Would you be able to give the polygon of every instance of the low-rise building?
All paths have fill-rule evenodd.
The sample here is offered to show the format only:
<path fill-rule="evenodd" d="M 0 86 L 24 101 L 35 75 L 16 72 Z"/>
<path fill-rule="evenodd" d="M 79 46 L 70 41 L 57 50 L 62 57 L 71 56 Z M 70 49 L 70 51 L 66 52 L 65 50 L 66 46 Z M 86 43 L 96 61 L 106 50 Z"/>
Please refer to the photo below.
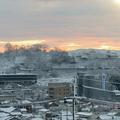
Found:
<path fill-rule="evenodd" d="M 89 98 L 91 98 L 97 100 L 105 101 L 116 102 L 120 102 L 120 91 L 118 90 L 116 90 L 116 88 L 115 84 L 112 83 L 114 82 L 110 82 L 109 77 L 109 75 L 107 74 L 101 73 L 103 74 L 92 74 L 82 73 L 78 73 L 77 78 L 77 95 L 79 96 L 83 96 Z M 118 84 L 120 83 L 116 83 L 116 85 Z"/>
<path fill-rule="evenodd" d="M 62 98 L 71 96 L 73 92 L 73 85 L 70 83 L 62 82 L 64 83 L 48 83 L 48 89 L 49 99 L 62 99 Z"/>
<path fill-rule="evenodd" d="M 9 75 L 0 75 L 0 84 L 1 86 L 11 84 L 18 84 L 28 86 L 28 85 L 32 85 L 36 83 L 37 83 L 37 76 L 36 75 L 32 75 L 24 74 L 26 75 L 17 74 L 19 75 L 15 74 L 11 75 L 7 74 Z"/>

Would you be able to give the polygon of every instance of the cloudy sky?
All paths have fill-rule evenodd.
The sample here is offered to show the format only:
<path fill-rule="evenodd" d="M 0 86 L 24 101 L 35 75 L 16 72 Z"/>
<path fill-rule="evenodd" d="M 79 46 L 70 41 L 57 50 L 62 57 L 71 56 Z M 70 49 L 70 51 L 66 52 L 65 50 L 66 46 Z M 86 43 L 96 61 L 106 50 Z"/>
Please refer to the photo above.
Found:
<path fill-rule="evenodd" d="M 120 49 L 120 0 L 0 0 L 0 42 L 1 46 L 7 42 L 14 42 L 17 44 L 25 44 L 42 43 L 47 44 L 54 47 L 59 47 L 59 48 L 68 50 L 82 48 L 90 48 L 113 49 Z"/>

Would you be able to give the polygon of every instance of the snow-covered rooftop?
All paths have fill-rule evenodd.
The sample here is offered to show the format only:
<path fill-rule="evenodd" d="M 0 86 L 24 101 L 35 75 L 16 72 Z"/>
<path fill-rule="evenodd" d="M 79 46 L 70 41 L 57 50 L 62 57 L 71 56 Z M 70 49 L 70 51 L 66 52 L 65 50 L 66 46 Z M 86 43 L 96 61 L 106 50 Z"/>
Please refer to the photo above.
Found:
<path fill-rule="evenodd" d="M 10 113 L 16 109 L 13 107 L 9 107 L 7 108 L 0 108 L 0 111 L 7 112 L 5 113 Z"/>

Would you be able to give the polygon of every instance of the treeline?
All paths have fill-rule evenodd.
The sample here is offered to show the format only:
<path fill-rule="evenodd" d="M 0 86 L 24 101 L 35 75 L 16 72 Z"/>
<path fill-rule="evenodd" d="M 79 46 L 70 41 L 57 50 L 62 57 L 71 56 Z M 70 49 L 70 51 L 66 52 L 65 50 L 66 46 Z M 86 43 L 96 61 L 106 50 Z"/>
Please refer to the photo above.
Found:
<path fill-rule="evenodd" d="M 49 70 L 53 68 L 51 67 L 55 65 L 68 64 L 73 64 L 75 63 L 75 59 L 73 57 L 69 56 L 69 54 L 68 52 L 57 49 L 57 48 L 50 50 L 49 46 L 48 46 L 44 44 L 37 44 L 30 46 L 21 46 L 13 45 L 9 43 L 8 42 L 5 46 L 5 52 L 0 54 L 0 56 L 1 60 L 6 60 L 7 61 L 11 64 L 13 64 L 15 65 L 11 68 L 14 69 L 20 69 L 21 67 L 27 69 L 34 69 L 34 70 L 38 69 L 42 71 Z M 25 58 L 21 60 L 23 61 L 20 61 L 21 57 L 22 58 Z M 9 64 L 7 64 L 7 65 L 9 69 Z M 16 59 L 17 58 L 19 59 Z M 2 61 L 3 62 L 5 61 Z"/>
<path fill-rule="evenodd" d="M 46 54 L 48 57 L 48 54 L 50 58 L 51 56 L 51 61 L 49 62 L 57 64 L 68 63 L 75 63 L 75 59 L 73 57 L 69 56 L 68 52 L 66 51 L 61 50 L 56 48 L 50 49 L 48 45 L 44 44 L 35 44 L 31 46 L 23 46 L 23 45 L 21 46 L 13 45 L 9 43 L 8 43 L 3 47 L 5 48 L 5 52 L 2 54 L 8 54 L 12 53 L 11 54 L 15 53 L 16 56 L 21 54 L 22 55 L 26 55 L 24 56 L 31 57 L 29 56 L 36 58 L 36 57 L 39 58 L 43 59 L 45 56 Z"/>

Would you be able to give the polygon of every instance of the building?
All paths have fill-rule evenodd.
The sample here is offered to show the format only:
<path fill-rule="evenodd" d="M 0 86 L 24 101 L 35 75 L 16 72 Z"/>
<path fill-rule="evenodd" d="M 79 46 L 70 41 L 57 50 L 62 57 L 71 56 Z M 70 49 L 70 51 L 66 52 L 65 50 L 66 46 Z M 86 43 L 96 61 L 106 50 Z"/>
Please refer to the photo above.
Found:
<path fill-rule="evenodd" d="M 37 76 L 35 75 L 23 75 L 19 74 L 21 75 L 13 74 L 15 75 L 0 75 L 0 85 L 4 86 L 2 85 L 14 84 L 25 85 L 25 86 L 29 85 L 33 85 L 33 84 L 37 83 Z"/>
<path fill-rule="evenodd" d="M 6 94 L 4 95 L 0 95 L 0 102 L 5 101 L 14 101 L 16 97 L 15 95 L 10 95 Z"/>
<path fill-rule="evenodd" d="M 106 74 L 102 74 L 98 76 L 93 74 L 79 73 L 78 72 L 76 79 L 77 77 L 77 94 L 78 96 L 82 96 L 93 99 L 98 100 L 106 101 L 115 102 L 120 102 L 120 91 L 117 91 L 117 93 L 113 85 L 109 80 L 107 74 L 105 75 Z"/>
<path fill-rule="evenodd" d="M 73 87 L 71 83 L 68 83 L 64 82 L 62 83 L 48 83 L 48 89 L 49 99 L 62 99 L 62 98 L 71 96 L 73 92 L 71 91 L 73 91 Z"/>

